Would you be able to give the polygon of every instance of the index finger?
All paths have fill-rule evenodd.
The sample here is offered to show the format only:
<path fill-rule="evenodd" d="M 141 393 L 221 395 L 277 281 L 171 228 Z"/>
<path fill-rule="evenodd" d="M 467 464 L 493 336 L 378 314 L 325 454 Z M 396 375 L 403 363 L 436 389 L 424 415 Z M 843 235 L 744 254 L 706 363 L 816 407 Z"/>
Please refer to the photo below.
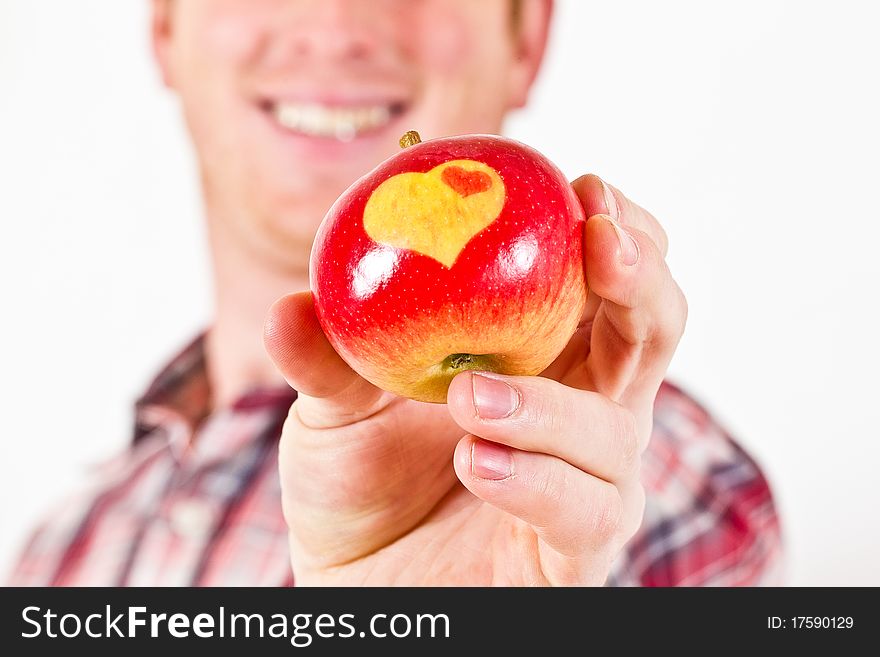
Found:
<path fill-rule="evenodd" d="M 622 225 L 634 228 L 648 234 L 656 245 L 661 254 L 665 257 L 668 251 L 668 238 L 660 223 L 652 214 L 629 199 L 618 190 L 594 174 L 587 174 L 576 179 L 572 185 L 584 208 L 587 218 L 600 214 L 607 215 Z"/>

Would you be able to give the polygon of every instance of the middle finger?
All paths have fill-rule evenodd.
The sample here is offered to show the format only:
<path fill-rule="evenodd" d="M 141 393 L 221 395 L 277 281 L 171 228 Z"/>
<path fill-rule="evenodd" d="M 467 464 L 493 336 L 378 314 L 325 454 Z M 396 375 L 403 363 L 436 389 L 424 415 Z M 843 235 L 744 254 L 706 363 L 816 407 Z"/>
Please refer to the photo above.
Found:
<path fill-rule="evenodd" d="M 540 377 L 515 377 L 486 373 L 464 372 L 454 379 L 448 391 L 448 408 L 455 422 L 468 432 L 488 440 L 526 451 L 544 453 L 556 456 L 584 471 L 612 483 L 629 478 L 638 470 L 641 442 L 638 438 L 635 419 L 629 411 L 601 394 L 570 388 L 553 380 Z"/>

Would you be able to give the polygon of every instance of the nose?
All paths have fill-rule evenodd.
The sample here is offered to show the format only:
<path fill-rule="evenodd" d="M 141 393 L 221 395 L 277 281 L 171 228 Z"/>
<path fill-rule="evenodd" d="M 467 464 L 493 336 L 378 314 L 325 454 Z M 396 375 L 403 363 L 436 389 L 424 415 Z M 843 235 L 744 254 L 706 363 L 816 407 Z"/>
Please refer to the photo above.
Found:
<path fill-rule="evenodd" d="M 376 32 L 374 22 L 370 20 L 370 2 L 375 0 L 306 0 L 300 3 L 299 11 L 295 11 L 288 25 L 290 29 L 290 38 L 289 45 L 298 56 L 308 59 L 349 60 L 365 59 L 374 51 L 380 37 Z"/>

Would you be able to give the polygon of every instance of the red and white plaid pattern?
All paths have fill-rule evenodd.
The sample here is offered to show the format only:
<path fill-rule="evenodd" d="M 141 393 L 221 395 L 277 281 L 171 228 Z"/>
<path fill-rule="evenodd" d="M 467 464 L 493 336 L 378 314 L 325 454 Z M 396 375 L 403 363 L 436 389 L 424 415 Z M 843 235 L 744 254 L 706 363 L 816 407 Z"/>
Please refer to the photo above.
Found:
<path fill-rule="evenodd" d="M 232 407 L 206 416 L 208 394 L 201 337 L 186 349 L 165 368 L 137 405 L 137 425 L 132 448 L 95 471 L 92 487 L 65 502 L 31 538 L 11 576 L 11 585 L 124 585 L 163 586 L 208 585 L 291 585 L 287 533 L 281 510 L 276 448 L 281 426 L 296 393 L 288 389 L 257 390 L 245 395 Z M 760 585 L 780 582 L 780 531 L 769 487 L 756 465 L 692 398 L 665 382 L 656 399 L 654 432 L 643 462 L 643 480 L 648 493 L 644 524 L 615 565 L 608 585 Z"/>

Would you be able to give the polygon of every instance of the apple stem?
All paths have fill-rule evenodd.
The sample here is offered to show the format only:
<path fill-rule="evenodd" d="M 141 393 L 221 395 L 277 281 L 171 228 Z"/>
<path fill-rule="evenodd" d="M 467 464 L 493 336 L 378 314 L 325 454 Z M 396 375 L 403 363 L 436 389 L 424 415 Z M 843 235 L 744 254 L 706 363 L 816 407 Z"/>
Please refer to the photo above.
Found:
<path fill-rule="evenodd" d="M 399 140 L 400 147 L 403 149 L 421 143 L 421 139 L 419 133 L 414 130 L 410 130 L 405 133 Z"/>

